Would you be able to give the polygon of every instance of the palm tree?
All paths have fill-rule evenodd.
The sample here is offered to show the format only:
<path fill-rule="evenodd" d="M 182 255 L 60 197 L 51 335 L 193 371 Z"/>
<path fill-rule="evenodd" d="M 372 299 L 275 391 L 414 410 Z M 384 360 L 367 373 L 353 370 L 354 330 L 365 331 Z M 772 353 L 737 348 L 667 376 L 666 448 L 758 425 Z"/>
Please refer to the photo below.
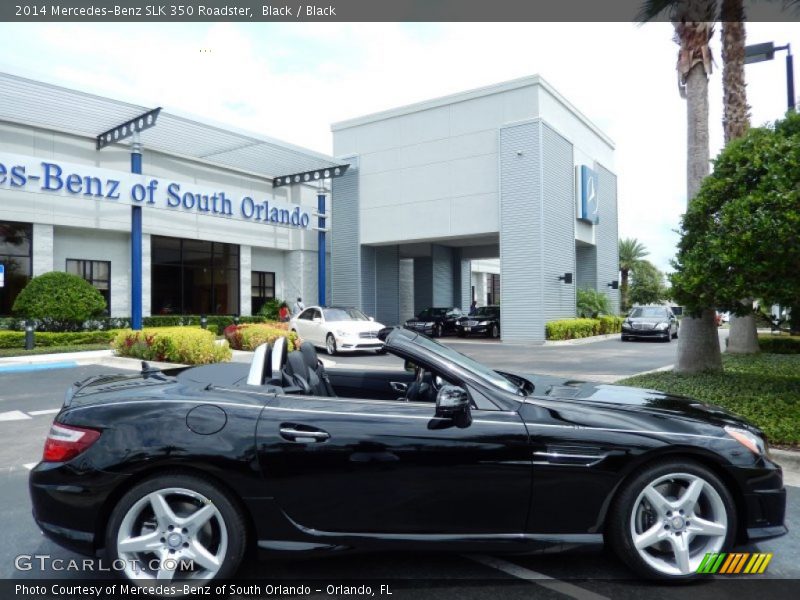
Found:
<path fill-rule="evenodd" d="M 679 92 L 687 101 L 687 201 L 694 198 L 704 177 L 709 174 L 708 77 L 712 69 L 712 61 L 709 41 L 713 34 L 713 22 L 717 6 L 715 0 L 645 0 L 640 16 L 640 21 L 649 21 L 667 10 L 675 30 L 674 40 L 679 46 L 678 61 L 677 65 Z M 714 309 L 708 308 L 698 315 L 688 315 L 683 318 L 678 347 L 678 355 L 675 371 L 679 373 L 691 373 L 722 370 L 721 356 Z"/>
<path fill-rule="evenodd" d="M 621 276 L 620 294 L 621 298 L 621 308 L 622 312 L 627 312 L 628 308 L 628 298 L 629 276 L 630 272 L 649 254 L 644 245 L 634 238 L 619 239 L 619 247 L 618 251 L 619 257 L 619 268 Z"/>

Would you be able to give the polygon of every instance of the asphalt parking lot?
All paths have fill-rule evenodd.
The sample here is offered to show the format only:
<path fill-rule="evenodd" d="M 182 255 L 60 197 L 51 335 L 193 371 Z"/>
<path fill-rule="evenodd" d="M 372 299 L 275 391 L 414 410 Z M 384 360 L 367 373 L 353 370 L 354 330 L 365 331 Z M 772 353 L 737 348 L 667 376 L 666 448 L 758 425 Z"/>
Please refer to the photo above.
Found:
<path fill-rule="evenodd" d="M 244 582 L 258 580 L 308 585 L 314 597 L 364 597 L 360 594 L 328 593 L 327 585 L 368 585 L 377 596 L 381 585 L 387 585 L 394 599 L 427 598 L 443 600 L 469 598 L 571 598 L 591 600 L 610 598 L 673 598 L 690 594 L 693 598 L 744 597 L 767 594 L 771 597 L 798 597 L 800 542 L 795 533 L 800 527 L 800 488 L 790 487 L 787 519 L 790 535 L 738 550 L 775 553 L 766 575 L 745 580 L 720 577 L 691 586 L 664 586 L 636 580 L 618 558 L 603 550 L 529 556 L 519 556 L 400 553 L 345 555 L 300 560 L 272 559 L 262 563 L 246 562 L 238 575 Z M 18 555 L 47 555 L 52 559 L 82 558 L 51 543 L 42 536 L 31 517 L 27 488 L 27 472 L 40 457 L 43 440 L 68 384 L 88 376 L 113 370 L 99 365 L 18 373 L 0 373 L 0 435 L 5 443 L 0 446 L 0 527 L 4 542 L 0 551 L 0 579 L 30 580 L 48 578 L 72 581 L 114 577 L 110 573 L 69 572 L 35 568 L 23 572 L 14 567 Z M 517 358 L 522 365 L 555 350 L 560 354 L 562 346 L 528 350 Z M 467 353 L 498 353 L 506 351 L 489 345 L 480 347 L 461 342 Z M 355 356 L 339 361 L 344 363 L 374 359 L 381 362 L 387 357 Z M 658 348 L 642 347 L 633 352 L 674 350 L 675 344 Z M 595 349 L 602 344 L 620 344 L 616 339 L 590 345 Z"/>

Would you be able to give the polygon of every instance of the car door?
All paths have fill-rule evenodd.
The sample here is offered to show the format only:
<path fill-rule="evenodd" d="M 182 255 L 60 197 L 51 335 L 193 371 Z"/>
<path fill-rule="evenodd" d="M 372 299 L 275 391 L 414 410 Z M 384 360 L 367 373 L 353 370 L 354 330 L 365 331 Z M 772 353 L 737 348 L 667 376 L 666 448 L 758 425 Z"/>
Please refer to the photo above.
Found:
<path fill-rule="evenodd" d="M 313 309 L 309 308 L 302 311 L 297 317 L 295 321 L 295 326 L 299 335 L 302 339 L 309 340 L 310 330 L 311 316 L 313 313 Z"/>
<path fill-rule="evenodd" d="M 472 422 L 465 427 L 435 416 L 435 405 L 428 403 L 365 400 L 289 395 L 278 396 L 266 405 L 257 426 L 257 451 L 267 493 L 277 501 L 282 511 L 300 527 L 322 532 L 429 535 L 523 533 L 530 499 L 532 458 L 529 452 L 527 430 L 518 413 L 493 410 L 472 410 Z"/>

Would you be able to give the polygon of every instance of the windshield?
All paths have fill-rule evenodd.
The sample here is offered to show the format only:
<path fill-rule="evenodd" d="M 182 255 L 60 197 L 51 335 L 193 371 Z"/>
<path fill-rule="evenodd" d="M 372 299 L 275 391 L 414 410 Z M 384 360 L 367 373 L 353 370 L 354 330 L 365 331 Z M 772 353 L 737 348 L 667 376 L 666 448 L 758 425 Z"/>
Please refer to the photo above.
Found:
<path fill-rule="evenodd" d="M 476 309 L 474 313 L 470 316 L 475 316 L 492 317 L 497 316 L 500 310 L 495 307 L 481 307 Z"/>
<path fill-rule="evenodd" d="M 447 313 L 447 308 L 428 308 L 419 313 L 418 318 L 422 319 L 443 316 Z"/>
<path fill-rule="evenodd" d="M 504 376 L 482 364 L 464 355 L 425 336 L 416 336 L 413 341 L 428 350 L 456 364 L 464 369 L 477 374 L 502 390 L 517 394 L 520 394 L 520 388 Z"/>
<path fill-rule="evenodd" d="M 629 316 L 633 318 L 641 317 L 642 318 L 667 318 L 667 313 L 666 309 L 659 307 L 636 307 L 631 312 Z"/>
<path fill-rule="evenodd" d="M 357 309 L 353 308 L 327 308 L 322 311 L 326 322 L 335 321 L 333 322 L 342 321 L 367 321 L 369 320 L 367 316 Z"/>

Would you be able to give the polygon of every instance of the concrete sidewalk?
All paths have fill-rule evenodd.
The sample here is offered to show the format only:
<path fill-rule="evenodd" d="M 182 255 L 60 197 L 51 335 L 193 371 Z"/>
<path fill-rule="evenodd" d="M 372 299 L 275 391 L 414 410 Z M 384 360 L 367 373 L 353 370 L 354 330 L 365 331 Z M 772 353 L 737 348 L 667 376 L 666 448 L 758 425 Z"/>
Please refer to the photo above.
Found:
<path fill-rule="evenodd" d="M 99 350 L 46 354 L 30 355 L 0 358 L 0 374 L 7 372 L 17 372 L 27 370 L 35 370 L 49 368 L 67 368 L 82 365 L 87 365 L 91 364 L 136 371 L 140 371 L 142 360 L 133 358 L 119 357 L 110 350 Z M 146 361 L 153 367 L 162 369 L 186 366 L 178 364 L 153 361 Z"/>

